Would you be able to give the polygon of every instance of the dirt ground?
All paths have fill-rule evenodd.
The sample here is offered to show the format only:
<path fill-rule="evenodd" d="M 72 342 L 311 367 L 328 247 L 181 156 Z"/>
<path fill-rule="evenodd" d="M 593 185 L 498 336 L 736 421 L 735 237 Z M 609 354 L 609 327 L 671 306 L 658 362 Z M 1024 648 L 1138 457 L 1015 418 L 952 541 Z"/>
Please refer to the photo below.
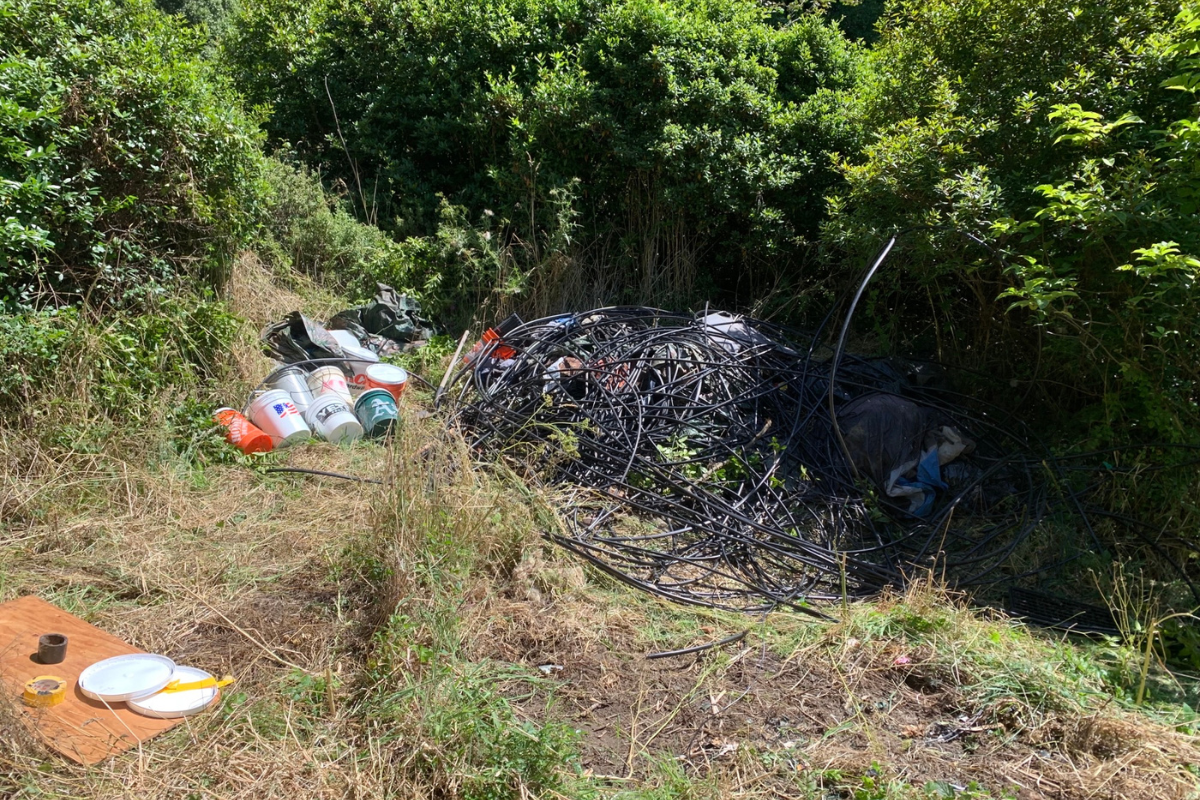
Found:
<path fill-rule="evenodd" d="M 744 639 L 715 651 L 649 660 L 638 620 L 619 614 L 605 617 L 571 599 L 551 603 L 491 597 L 473 612 L 488 622 L 476 625 L 475 656 L 549 668 L 559 702 L 553 712 L 583 732 L 583 764 L 586 769 L 621 780 L 636 779 L 646 759 L 673 759 L 693 774 L 722 773 L 731 789 L 779 797 L 808 797 L 793 773 L 809 772 L 817 784 L 838 791 L 838 776 L 882 775 L 919 786 L 932 782 L 963 788 L 976 784 L 994 793 L 1031 798 L 1181 798 L 1193 796 L 1197 784 L 1177 759 L 1196 752 L 1194 740 L 1139 723 L 1113 711 L 1095 715 L 1049 714 L 1032 729 L 1001 701 L 989 707 L 972 706 L 958 687 L 969 676 L 951 674 L 926 651 L 906 649 L 901 643 L 863 643 L 843 638 L 840 625 L 814 624 L 812 643 L 785 656 L 772 652 L 751 623 Z M 686 646 L 723 639 L 729 632 L 705 625 Z M 539 708 L 537 700 L 527 703 L 531 715 Z"/>

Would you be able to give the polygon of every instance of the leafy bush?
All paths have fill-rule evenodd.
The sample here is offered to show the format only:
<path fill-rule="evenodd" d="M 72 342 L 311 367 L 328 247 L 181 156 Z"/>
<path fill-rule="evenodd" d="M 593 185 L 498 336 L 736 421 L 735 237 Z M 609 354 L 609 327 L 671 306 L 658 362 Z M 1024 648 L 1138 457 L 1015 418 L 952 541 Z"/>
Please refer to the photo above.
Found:
<path fill-rule="evenodd" d="M 347 201 L 325 189 L 319 177 L 303 164 L 293 164 L 287 152 L 266 160 L 266 210 L 263 228 L 255 245 L 260 255 L 283 271 L 295 270 L 348 297 L 351 302 L 364 302 L 376 292 L 376 284 L 382 282 L 421 300 L 427 313 L 438 319 L 469 323 L 476 309 L 494 290 L 505 254 L 495 246 L 488 226 L 468 224 L 464 208 L 443 203 L 437 235 L 430 237 L 413 237 L 399 243 L 373 225 L 359 222 L 349 210 Z"/>
<path fill-rule="evenodd" d="M 341 199 L 325 190 L 318 176 L 301 164 L 293 164 L 284 152 L 280 157 L 267 159 L 265 168 L 266 194 L 263 232 L 258 242 L 260 253 L 283 268 L 295 270 L 356 297 L 369 296 L 374 290 L 373 277 L 386 275 L 405 284 L 404 268 L 399 264 L 399 245 L 375 227 L 361 223 L 350 213 Z"/>
<path fill-rule="evenodd" d="M 879 37 L 874 27 L 883 14 L 885 5 L 884 0 L 851 0 L 851 2 L 836 2 L 831 5 L 826 13 L 829 18 L 838 22 L 840 28 L 852 39 L 873 42 Z"/>
<path fill-rule="evenodd" d="M 156 5 L 162 11 L 182 16 L 192 25 L 203 26 L 213 39 L 218 39 L 226 33 L 240 6 L 239 0 L 157 0 Z"/>
<path fill-rule="evenodd" d="M 0 407 L 6 414 L 14 412 L 29 402 L 54 375 L 72 338 L 72 332 L 78 323 L 78 315 L 75 309 L 67 309 L 13 316 L 0 316 Z"/>
<path fill-rule="evenodd" d="M 219 283 L 230 255 L 252 229 L 257 215 L 260 158 L 256 125 L 241 110 L 230 85 L 192 54 L 202 45 L 201 34 L 156 11 L 149 0 L 0 0 L 0 257 L 0 310 L 64 304 L 87 296 L 93 304 L 141 302 L 179 274 Z"/>
<path fill-rule="evenodd" d="M 463 208 L 459 222 L 495 212 L 483 225 L 510 264 L 498 272 L 530 278 L 532 288 L 558 268 L 593 301 L 606 297 L 681 299 L 713 285 L 750 292 L 777 279 L 797 255 L 797 238 L 815 233 L 822 195 L 835 179 L 827 153 L 853 144 L 856 135 L 831 95 L 857 81 L 859 53 L 832 27 L 808 15 L 781 26 L 769 25 L 763 7 L 748 0 L 692 0 L 670 3 L 647 0 L 445 0 L 366 6 L 346 0 L 272 0 L 247 6 L 225 45 L 225 55 L 250 97 L 275 109 L 267 128 L 276 140 L 290 143 L 325 176 L 344 182 L 357 216 L 401 234 L 434 235 L 448 208 Z"/>
<path fill-rule="evenodd" d="M 151 308 L 130 312 L 116 312 L 103 319 L 92 318 L 73 308 L 0 316 L 0 421 L 8 423 L 36 423 L 38 417 L 53 413 L 53 406 L 71 405 L 69 416 L 89 425 L 95 424 L 97 415 L 127 424 L 145 418 L 154 410 L 149 398 L 169 389 L 199 390 L 219 375 L 237 328 L 237 320 L 221 302 L 185 295 L 156 298 Z"/>
<path fill-rule="evenodd" d="M 874 60 L 876 80 L 859 105 L 864 123 L 881 131 L 861 156 L 840 162 L 848 186 L 832 200 L 824 240 L 836 257 L 862 261 L 890 230 L 915 226 L 905 249 L 880 277 L 873 298 L 877 330 L 885 340 L 985 365 L 1022 380 L 1053 374 L 1062 392 L 1043 394 L 1044 405 L 1079 414 L 1070 433 L 1087 436 L 1096 445 L 1131 435 L 1176 441 L 1195 436 L 1200 357 L 1195 345 L 1200 308 L 1195 294 L 1200 236 L 1193 219 L 1200 187 L 1192 99 L 1167 84 L 1189 86 L 1188 36 L 1195 37 L 1196 3 L 1177 18 L 1178 3 L 1162 0 L 1126 5 L 1092 0 L 1074 5 L 1070 13 L 1051 0 L 910 0 L 891 7 Z"/>

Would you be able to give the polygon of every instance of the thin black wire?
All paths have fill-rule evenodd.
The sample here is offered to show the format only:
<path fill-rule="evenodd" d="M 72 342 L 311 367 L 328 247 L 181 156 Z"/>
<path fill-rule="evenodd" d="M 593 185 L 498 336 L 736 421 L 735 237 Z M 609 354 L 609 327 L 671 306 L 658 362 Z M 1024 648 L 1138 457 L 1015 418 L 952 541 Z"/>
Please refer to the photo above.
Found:
<path fill-rule="evenodd" d="M 385 481 L 329 471 L 295 467 L 269 467 L 264 470 L 265 473 L 292 473 L 334 478 L 354 482 L 379 485 L 388 485 Z"/>

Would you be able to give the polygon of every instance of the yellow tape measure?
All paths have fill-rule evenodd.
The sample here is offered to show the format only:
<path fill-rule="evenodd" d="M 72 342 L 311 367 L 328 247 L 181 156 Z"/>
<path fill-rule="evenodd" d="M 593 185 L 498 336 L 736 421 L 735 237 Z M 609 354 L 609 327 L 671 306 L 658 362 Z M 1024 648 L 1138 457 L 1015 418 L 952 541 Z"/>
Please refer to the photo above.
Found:
<path fill-rule="evenodd" d="M 219 679 L 212 677 L 206 679 L 190 682 L 171 681 L 161 692 L 180 692 L 215 687 L 224 687 L 234 682 L 233 676 L 226 675 Z"/>
<path fill-rule="evenodd" d="M 35 708 L 47 708 L 57 705 L 65 700 L 67 683 L 64 679 L 54 676 L 38 676 L 27 682 L 24 687 L 23 700 L 26 705 Z"/>

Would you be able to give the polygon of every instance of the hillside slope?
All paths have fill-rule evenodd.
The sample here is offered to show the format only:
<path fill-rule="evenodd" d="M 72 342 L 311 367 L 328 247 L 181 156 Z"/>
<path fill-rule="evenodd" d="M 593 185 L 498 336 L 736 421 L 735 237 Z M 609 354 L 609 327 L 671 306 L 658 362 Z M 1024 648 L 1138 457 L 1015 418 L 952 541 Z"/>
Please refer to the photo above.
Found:
<path fill-rule="evenodd" d="M 827 609 L 829 624 L 779 613 L 764 619 L 668 605 L 590 572 L 539 538 L 556 521 L 554 492 L 530 489 L 491 465 L 474 463 L 462 440 L 423 413 L 429 398 L 416 392 L 406 399 L 404 431 L 391 446 L 312 444 L 255 462 L 233 459 L 202 436 L 189 448 L 163 418 L 133 424 L 99 443 L 52 441 L 35 427 L 0 429 L 0 601 L 34 593 L 145 649 L 237 679 L 216 708 L 129 753 L 86 770 L 67 763 L 25 734 L 6 703 L 0 705 L 0 794 L 13 797 L 160 798 L 856 797 L 1184 798 L 1200 790 L 1200 744 L 1182 683 L 1153 673 L 1150 706 L 1137 710 L 1130 701 L 1142 664 L 1139 652 L 1114 642 L 1067 642 L 985 611 L 973 611 L 928 585 L 895 597 Z M 203 402 L 239 402 L 268 366 L 253 344 L 258 327 L 296 306 L 323 315 L 339 304 L 294 277 L 286 289 L 248 254 L 236 266 L 228 299 L 243 328 Z M 382 480 L 382 486 L 262 471 L 267 463 L 329 470 Z M 738 641 L 698 652 L 647 660 L 646 655 L 718 641 L 745 632 Z"/>

